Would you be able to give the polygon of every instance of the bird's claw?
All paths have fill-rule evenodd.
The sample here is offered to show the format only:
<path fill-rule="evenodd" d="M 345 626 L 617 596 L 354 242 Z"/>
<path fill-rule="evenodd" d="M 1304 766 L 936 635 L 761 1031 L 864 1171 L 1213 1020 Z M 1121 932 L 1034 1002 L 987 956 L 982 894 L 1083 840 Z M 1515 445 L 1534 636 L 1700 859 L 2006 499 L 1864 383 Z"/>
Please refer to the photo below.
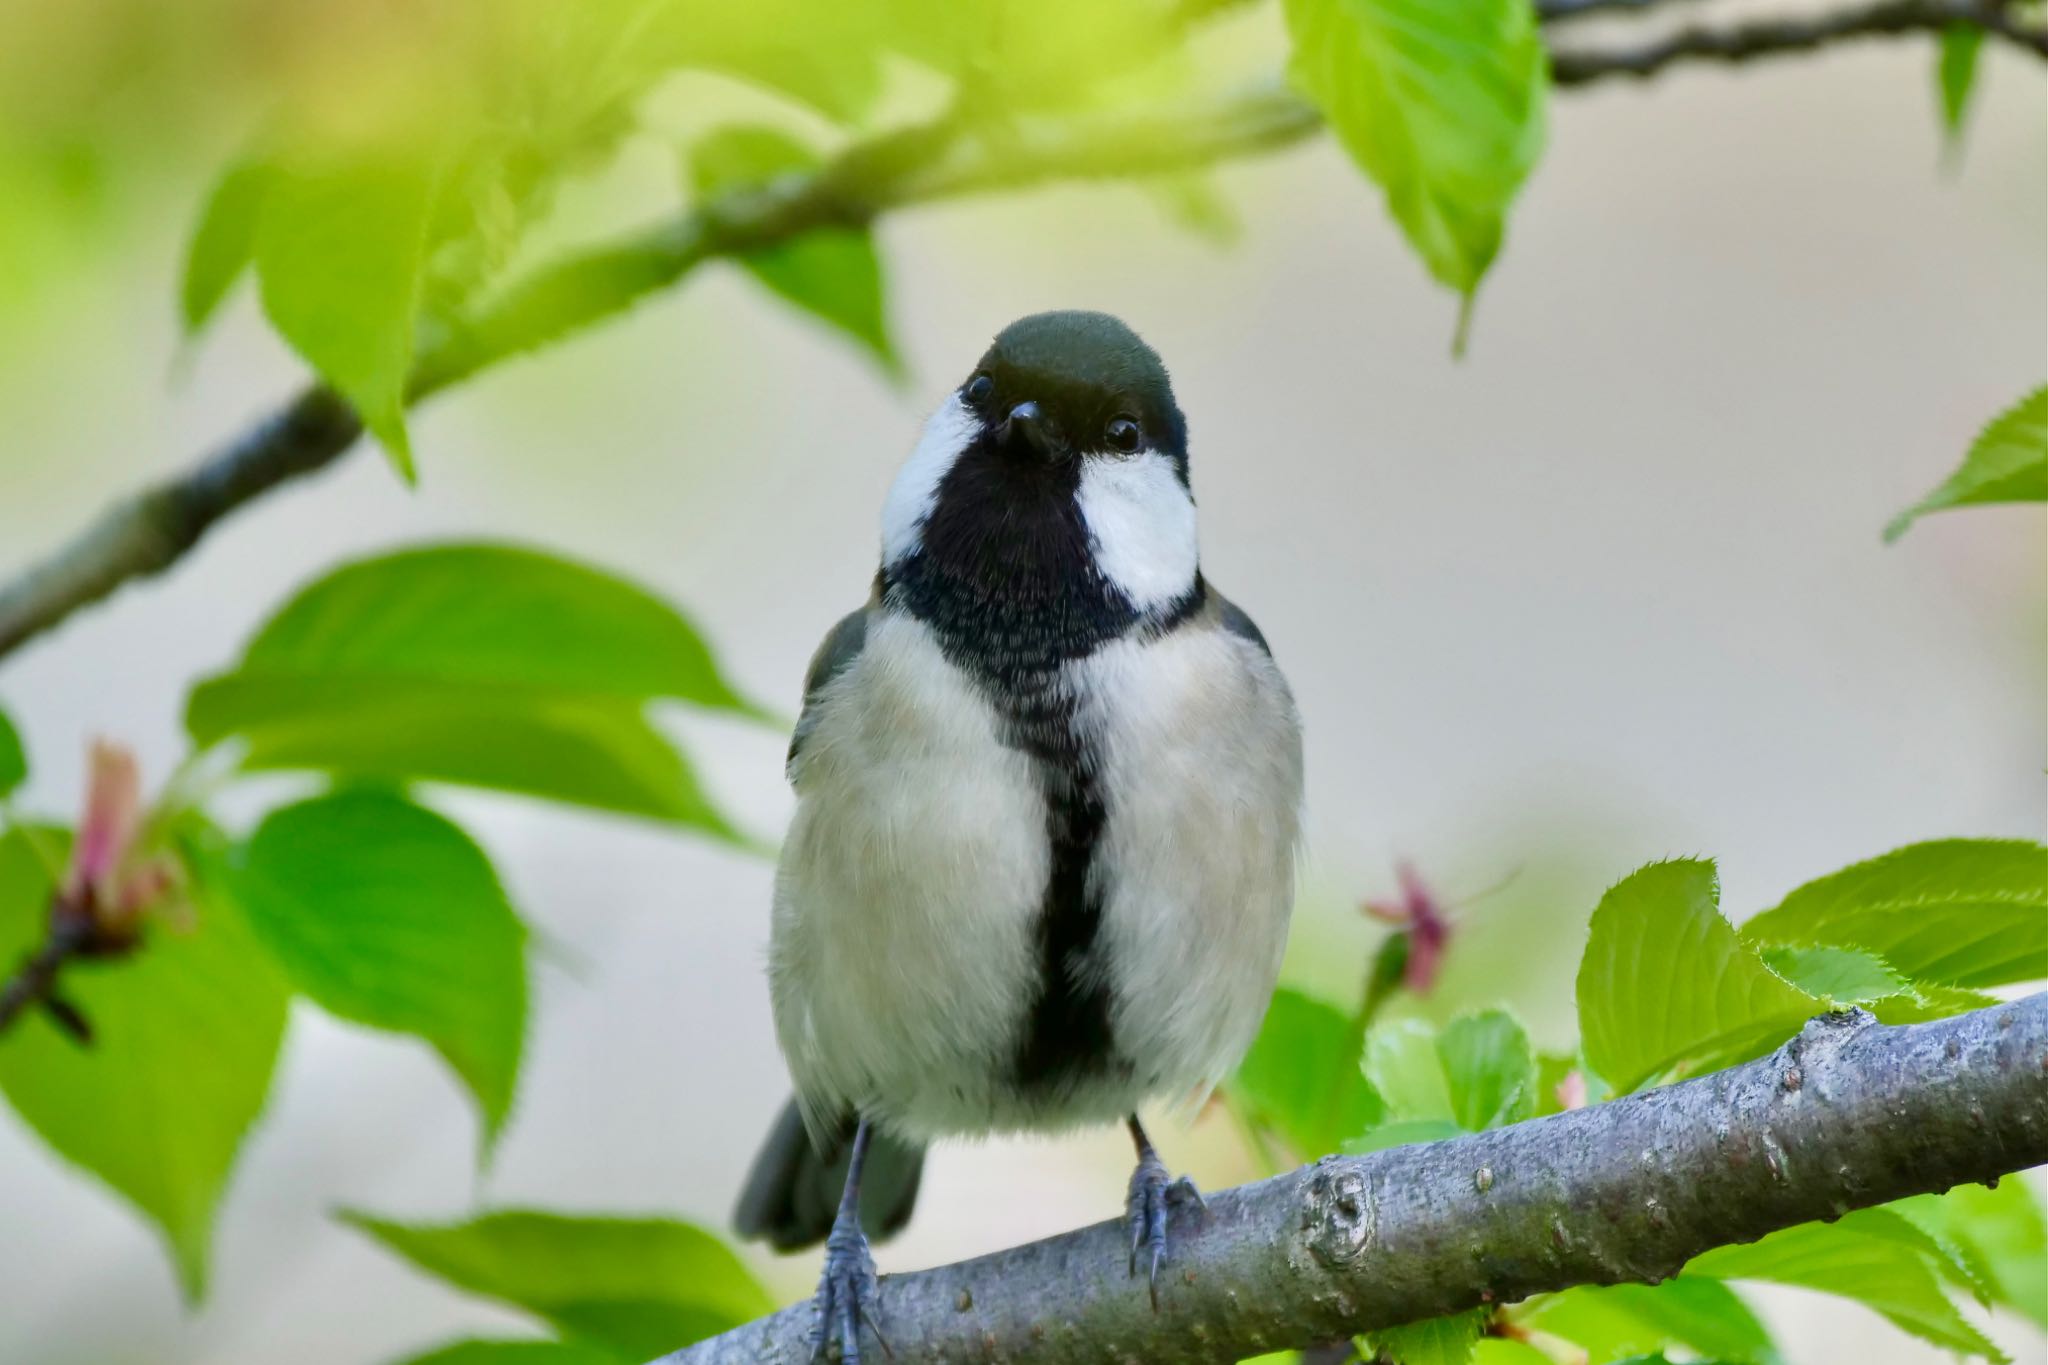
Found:
<path fill-rule="evenodd" d="M 816 1297 L 817 1323 L 812 1344 L 812 1361 L 856 1365 L 861 1361 L 860 1328 L 864 1322 L 887 1357 L 893 1358 L 893 1351 L 879 1329 L 874 1312 L 878 1297 L 878 1278 L 868 1242 L 857 1221 L 840 1218 L 827 1241 L 825 1263 Z"/>
<path fill-rule="evenodd" d="M 1137 1276 L 1141 1255 L 1146 1255 L 1149 1293 L 1154 1311 L 1158 1309 L 1158 1272 L 1168 1248 L 1169 1211 L 1173 1205 L 1191 1203 L 1203 1213 L 1207 1208 L 1198 1189 L 1189 1177 L 1171 1178 L 1155 1152 L 1144 1151 L 1131 1178 L 1127 1200 L 1127 1219 L 1131 1232 L 1129 1276 Z"/>

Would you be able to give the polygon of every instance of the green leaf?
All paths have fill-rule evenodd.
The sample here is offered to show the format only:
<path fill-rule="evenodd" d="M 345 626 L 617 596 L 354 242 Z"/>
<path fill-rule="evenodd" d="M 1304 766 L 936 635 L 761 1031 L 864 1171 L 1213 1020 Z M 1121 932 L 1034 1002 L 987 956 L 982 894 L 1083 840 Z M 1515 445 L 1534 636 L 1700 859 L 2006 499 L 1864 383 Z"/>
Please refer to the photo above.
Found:
<path fill-rule="evenodd" d="M 1891 968 L 1913 980 L 1975 989 L 2048 977 L 2048 849 L 2030 841 L 1953 839 L 1911 845 L 1811 882 L 1793 891 L 1780 905 L 1749 920 L 1743 930 L 1750 942 L 1839 946 L 1880 955 Z"/>
<path fill-rule="evenodd" d="M 288 993 L 228 901 L 200 882 L 195 926 L 188 933 L 153 923 L 135 952 L 117 959 L 75 962 L 62 973 L 61 994 L 91 1022 L 95 1041 L 85 1048 L 37 1011 L 21 1017 L 0 1042 L 0 1087 L 21 1117 L 61 1156 L 103 1180 L 161 1229 L 188 1301 L 203 1296 L 214 1214 L 242 1141 L 263 1108 L 286 1026 Z M 0 835 L 0 961 L 12 963 L 43 936 L 53 886 L 26 833 Z M 60 851 L 68 836 L 46 829 L 39 836 Z"/>
<path fill-rule="evenodd" d="M 208 322 L 252 258 L 258 219 L 269 180 L 269 167 L 259 162 L 239 161 L 229 166 L 210 191 L 187 247 L 180 292 L 181 315 L 186 334 L 197 333 Z"/>
<path fill-rule="evenodd" d="M 863 228 L 821 228 L 780 243 L 747 251 L 738 258 L 745 269 L 770 290 L 860 343 L 892 377 L 901 377 L 902 365 L 886 324 L 882 268 L 871 232 Z M 769 127 L 741 126 L 716 130 L 700 142 L 692 153 L 691 168 L 697 194 L 704 198 L 739 187 L 762 185 L 782 175 L 813 170 L 821 163 L 816 153 L 797 140 Z"/>
<path fill-rule="evenodd" d="M 1383 1104 L 1387 1117 L 1395 1122 L 1441 1120 L 1456 1125 L 1457 1108 L 1437 1045 L 1437 1031 L 1422 1019 L 1403 1019 L 1385 1023 L 1372 1030 L 1365 1047 L 1364 1072 Z"/>
<path fill-rule="evenodd" d="M 2048 384 L 2036 389 L 1987 424 L 1973 443 L 1961 466 L 1930 494 L 1892 520 L 1883 531 L 1886 542 L 1896 541 L 1917 518 L 1934 511 L 1966 505 L 2048 501 Z"/>
<path fill-rule="evenodd" d="M 405 1225 L 351 1212 L 343 1217 L 422 1269 L 462 1289 L 527 1311 L 571 1335 L 645 1360 L 771 1312 L 775 1304 L 731 1250 L 710 1234 L 685 1223 L 658 1219 L 580 1218 L 530 1211 L 504 1211 L 463 1223 L 439 1226 Z"/>
<path fill-rule="evenodd" d="M 1490 1010 L 1454 1019 L 1439 1035 L 1437 1049 L 1452 1096 L 1454 1120 L 1464 1129 L 1475 1132 L 1511 1124 L 1531 1116 L 1535 1107 L 1537 1071 L 1533 1051 L 1520 1024 L 1503 1011 Z"/>
<path fill-rule="evenodd" d="M 237 737 L 246 744 L 245 766 L 256 769 L 314 769 L 373 779 L 458 782 L 668 820 L 732 839 L 739 837 L 703 794 L 682 757 L 644 718 L 647 702 L 671 698 L 759 718 L 763 713 L 724 682 L 705 643 L 686 619 L 651 594 L 596 570 L 527 550 L 492 545 L 450 545 L 402 552 L 349 565 L 303 590 L 260 631 L 235 671 L 201 684 L 187 702 L 186 728 L 201 746 Z"/>
<path fill-rule="evenodd" d="M 2048 1331 L 2048 1219 L 2044 1219 L 2039 1188 L 2023 1174 L 2005 1177 L 1994 1189 L 1979 1185 L 1957 1187 L 1942 1195 L 1917 1196 L 1885 1206 L 1958 1250 L 1970 1267 L 1973 1277 L 1989 1285 L 1991 1301 L 2015 1310 Z"/>
<path fill-rule="evenodd" d="M 496 1136 L 511 1109 L 525 1032 L 528 994 L 524 928 L 511 907 L 487 857 L 460 828 L 439 815 L 385 792 L 361 791 L 325 796 L 275 811 L 263 822 L 236 859 L 233 883 L 247 919 L 294 985 L 325 1010 L 355 1023 L 420 1036 L 438 1051 L 473 1093 L 482 1115 L 487 1143 Z"/>
<path fill-rule="evenodd" d="M 1426 0 L 1286 0 L 1285 11 L 1293 45 L 1290 75 L 1323 113 L 1349 154 L 1384 191 L 1390 211 L 1435 278 L 1469 300 L 1500 248 L 1508 208 L 1538 157 L 1544 136 L 1548 59 L 1528 0 L 1471 0 L 1453 5 Z"/>
<path fill-rule="evenodd" d="M 1472 1355 L 1472 1365 L 1554 1365 L 1550 1357 L 1527 1343 L 1499 1337 L 1484 1337 L 1475 1344 Z"/>
<path fill-rule="evenodd" d="M 1655 1285 L 1630 1284 L 1580 1287 L 1540 1298 L 1527 1309 L 1521 1324 L 1567 1340 L 1582 1348 L 1588 1365 L 1677 1348 L 1726 1361 L 1770 1365 L 1780 1359 L 1768 1332 L 1744 1302 L 1721 1281 L 1684 1274 Z"/>
<path fill-rule="evenodd" d="M 1959 144 L 1976 79 L 1984 30 L 1975 23 L 1950 23 L 1942 30 L 1936 66 L 1936 76 L 1945 133 L 1952 147 Z"/>
<path fill-rule="evenodd" d="M 1692 1259 L 1683 1273 L 1720 1279 L 1759 1280 L 1806 1288 L 1853 1299 L 1873 1308 L 1903 1330 L 1950 1350 L 2002 1362 L 2006 1357 L 1963 1316 L 1943 1292 L 1934 1270 L 1912 1247 L 1846 1220 L 1837 1224 L 1810 1223 L 1782 1230 L 1749 1245 L 1717 1248 Z"/>
<path fill-rule="evenodd" d="M 1360 1039 L 1353 1022 L 1332 1006 L 1285 987 L 1276 991 L 1261 1029 L 1230 1085 L 1231 1091 L 1250 1107 L 1255 1118 L 1279 1132 L 1298 1156 L 1306 1160 L 1337 1151 L 1342 1141 L 1376 1124 L 1383 1114 L 1360 1069 Z"/>
<path fill-rule="evenodd" d="M 1490 1310 L 1476 1309 L 1461 1313 L 1422 1321 L 1372 1333 L 1368 1339 L 1378 1353 L 1400 1365 L 1466 1365 L 1473 1360 L 1474 1347 L 1481 1335 Z"/>
<path fill-rule="evenodd" d="M 1361 1155 L 1397 1147 L 1440 1141 L 1467 1135 L 1466 1131 L 1448 1118 L 1397 1120 L 1383 1123 L 1354 1138 L 1346 1139 L 1340 1150 L 1347 1155 Z"/>
<path fill-rule="evenodd" d="M 1775 946 L 1762 948 L 1759 954 L 1771 969 L 1801 989 L 1839 1005 L 1867 1004 L 1909 991 L 1909 983 L 1876 954 L 1848 948 Z"/>
<path fill-rule="evenodd" d="M 4 800 L 26 780 L 28 769 L 25 751 L 18 732 L 4 710 L 0 710 L 0 800 Z"/>
<path fill-rule="evenodd" d="M 1914 1023 L 1947 1017 L 1999 1004 L 1998 997 L 1983 992 L 1921 983 L 1900 994 L 1870 1002 L 1868 1008 L 1879 1021 L 1888 1024 Z"/>
<path fill-rule="evenodd" d="M 312 368 L 351 404 L 409 484 L 416 478 L 404 421 L 405 387 L 411 364 L 437 177 L 433 163 L 421 157 L 364 153 L 277 168 L 269 179 L 255 233 L 255 262 L 264 309 L 278 331 Z"/>
<path fill-rule="evenodd" d="M 1584 1056 L 1619 1095 L 1675 1069 L 1741 1060 L 1772 1047 L 1822 1008 L 1820 1002 L 1773 973 L 1741 939 L 1718 911 L 1718 880 L 1711 861 L 1677 860 L 1650 864 L 1609 889 L 1594 912 L 1575 987 Z"/>
<path fill-rule="evenodd" d="M 635 1365 L 635 1360 L 618 1352 L 590 1344 L 539 1340 L 487 1340 L 477 1339 L 454 1343 L 406 1360 L 402 1365 Z"/>

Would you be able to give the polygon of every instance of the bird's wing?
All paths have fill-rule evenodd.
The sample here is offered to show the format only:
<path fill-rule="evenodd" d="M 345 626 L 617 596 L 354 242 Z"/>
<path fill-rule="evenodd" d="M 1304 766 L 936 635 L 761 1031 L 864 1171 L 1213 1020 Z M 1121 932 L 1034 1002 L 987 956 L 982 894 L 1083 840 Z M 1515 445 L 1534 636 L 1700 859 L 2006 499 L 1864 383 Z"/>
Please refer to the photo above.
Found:
<path fill-rule="evenodd" d="M 1207 591 L 1219 624 L 1232 634 L 1254 645 L 1271 659 L 1271 650 L 1263 634 L 1250 616 L 1211 585 L 1207 584 Z"/>
<path fill-rule="evenodd" d="M 795 727 L 786 760 L 786 773 L 793 779 L 798 757 L 806 739 L 818 722 L 817 700 L 823 689 L 858 658 L 866 642 L 871 603 L 846 615 L 828 633 L 812 657 L 806 676 L 802 709 Z"/>

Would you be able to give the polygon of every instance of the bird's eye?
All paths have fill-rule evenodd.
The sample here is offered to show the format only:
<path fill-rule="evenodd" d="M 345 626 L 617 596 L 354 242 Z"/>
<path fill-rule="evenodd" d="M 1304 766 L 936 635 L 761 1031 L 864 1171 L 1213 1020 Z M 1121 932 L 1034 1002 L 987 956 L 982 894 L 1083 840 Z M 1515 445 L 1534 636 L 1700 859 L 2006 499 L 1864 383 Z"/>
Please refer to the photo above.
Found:
<path fill-rule="evenodd" d="M 964 390 L 964 395 L 969 404 L 978 407 L 985 405 L 992 395 L 994 386 L 991 377 L 985 373 L 974 375 Z"/>
<path fill-rule="evenodd" d="M 1137 422 L 1127 417 L 1121 417 L 1111 420 L 1105 430 L 1105 438 L 1114 449 L 1127 453 L 1137 450 L 1141 439 L 1141 430 Z"/>

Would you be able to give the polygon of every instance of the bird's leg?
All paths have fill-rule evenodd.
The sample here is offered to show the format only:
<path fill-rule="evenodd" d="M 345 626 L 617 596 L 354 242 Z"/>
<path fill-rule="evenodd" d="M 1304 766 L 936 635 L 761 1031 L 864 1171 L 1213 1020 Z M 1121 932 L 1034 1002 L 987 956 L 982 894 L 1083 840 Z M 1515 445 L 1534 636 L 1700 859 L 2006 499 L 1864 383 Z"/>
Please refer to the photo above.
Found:
<path fill-rule="evenodd" d="M 1146 1256 L 1151 1300 L 1155 1312 L 1158 1306 L 1157 1273 L 1167 1250 L 1169 1209 L 1172 1204 L 1191 1202 L 1198 1208 L 1205 1208 L 1197 1187 L 1189 1177 L 1171 1178 L 1135 1114 L 1126 1121 L 1137 1150 L 1138 1162 L 1130 1180 L 1127 1202 L 1127 1219 L 1131 1231 L 1130 1274 L 1136 1276 L 1141 1255 Z"/>
<path fill-rule="evenodd" d="M 830 1345 L 837 1342 L 840 1365 L 857 1365 L 861 1359 L 859 1339 L 861 1323 L 866 1322 L 887 1355 L 894 1355 L 875 1322 L 873 1311 L 879 1293 L 875 1265 L 859 1218 L 859 1185 L 871 1133 L 869 1122 L 863 1117 L 856 1128 L 842 1197 L 826 1246 L 826 1258 L 816 1299 L 818 1318 L 813 1344 L 813 1361 L 830 1361 Z"/>

